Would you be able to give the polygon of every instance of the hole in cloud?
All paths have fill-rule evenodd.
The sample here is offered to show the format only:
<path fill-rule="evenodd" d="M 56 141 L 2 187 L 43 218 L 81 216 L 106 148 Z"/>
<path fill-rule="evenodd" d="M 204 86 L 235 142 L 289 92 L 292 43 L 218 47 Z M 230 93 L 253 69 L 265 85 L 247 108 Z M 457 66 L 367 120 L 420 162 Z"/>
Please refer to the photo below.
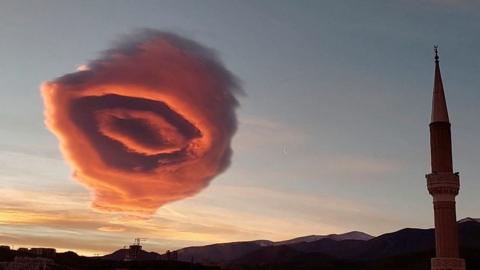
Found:
<path fill-rule="evenodd" d="M 63 155 L 74 171 L 74 177 L 93 192 L 93 206 L 98 210 L 142 213 L 148 216 L 163 204 L 193 195 L 205 188 L 212 179 L 228 167 L 232 151 L 230 145 L 231 139 L 236 129 L 235 109 L 238 104 L 235 96 L 241 91 L 235 78 L 218 59 L 213 51 L 197 43 L 174 34 L 152 30 L 142 30 L 126 37 L 114 47 L 104 52 L 102 57 L 89 63 L 84 68 L 42 84 L 42 95 L 44 99 L 46 123 L 49 129 L 58 137 Z"/>

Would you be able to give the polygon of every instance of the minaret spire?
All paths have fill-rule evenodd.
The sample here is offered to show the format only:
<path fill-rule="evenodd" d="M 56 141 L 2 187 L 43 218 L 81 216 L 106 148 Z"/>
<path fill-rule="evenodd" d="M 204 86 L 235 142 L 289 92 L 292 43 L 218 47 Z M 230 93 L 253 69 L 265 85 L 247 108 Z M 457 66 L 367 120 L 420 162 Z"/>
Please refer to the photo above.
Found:
<path fill-rule="evenodd" d="M 456 213 L 455 198 L 459 191 L 460 185 L 458 173 L 453 173 L 451 133 L 451 126 L 449 119 L 439 64 L 438 50 L 438 46 L 434 46 L 435 56 L 435 71 L 432 107 L 432 116 L 430 128 L 431 163 L 432 173 L 426 176 L 428 190 L 433 198 L 435 229 L 436 257 L 431 259 L 431 270 L 465 270 L 465 261 L 459 257 L 458 230 L 456 220 Z"/>
<path fill-rule="evenodd" d="M 438 51 L 438 46 L 434 46 L 435 58 L 434 56 L 435 61 L 435 65 L 434 86 L 433 90 L 432 109 L 431 122 L 449 122 L 449 118 L 448 113 L 444 91 L 441 73 L 440 71 Z"/>

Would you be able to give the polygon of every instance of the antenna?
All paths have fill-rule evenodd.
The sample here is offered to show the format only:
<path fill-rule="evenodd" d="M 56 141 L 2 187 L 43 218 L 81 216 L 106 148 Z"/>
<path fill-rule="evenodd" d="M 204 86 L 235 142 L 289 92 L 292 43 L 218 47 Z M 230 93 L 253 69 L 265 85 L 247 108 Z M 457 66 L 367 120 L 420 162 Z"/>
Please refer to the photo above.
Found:
<path fill-rule="evenodd" d="M 144 238 L 136 238 L 135 237 L 134 242 L 133 244 L 139 246 L 141 245 L 141 242 L 144 242 L 148 239 Z"/>

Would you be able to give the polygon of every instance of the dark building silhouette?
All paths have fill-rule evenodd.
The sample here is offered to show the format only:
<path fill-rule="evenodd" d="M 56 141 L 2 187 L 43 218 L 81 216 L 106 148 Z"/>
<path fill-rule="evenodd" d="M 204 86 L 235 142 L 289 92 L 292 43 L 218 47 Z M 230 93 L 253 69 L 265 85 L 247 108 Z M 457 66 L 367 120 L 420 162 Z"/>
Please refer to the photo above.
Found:
<path fill-rule="evenodd" d="M 456 219 L 456 213 L 455 198 L 459 191 L 459 173 L 453 173 L 451 133 L 451 125 L 449 119 L 447 107 L 440 70 L 437 47 L 435 47 L 435 69 L 431 119 L 430 128 L 431 163 L 432 173 L 426 176 L 428 191 L 433 196 L 435 231 L 436 257 L 431 259 L 431 270 L 465 270 L 465 261 L 459 257 L 458 231 Z"/>
<path fill-rule="evenodd" d="M 5 265 L 0 265 L 0 269 L 11 270 L 52 270 L 57 269 L 53 260 L 49 258 L 35 257 L 28 257 L 16 256 L 13 262 L 7 262 L 3 264 Z"/>
<path fill-rule="evenodd" d="M 52 248 L 45 248 L 41 247 L 35 248 L 24 248 L 22 247 L 17 250 L 22 256 L 32 256 L 48 258 L 54 258 L 56 254 L 56 249 Z"/>
<path fill-rule="evenodd" d="M 170 261 L 177 261 L 178 259 L 178 253 L 177 251 L 173 251 L 167 250 L 164 256 L 164 259 Z"/>
<path fill-rule="evenodd" d="M 138 260 L 140 254 L 142 250 L 141 241 L 142 241 L 146 240 L 142 238 L 135 238 L 133 244 L 129 246 L 129 248 L 126 253 L 125 259 L 123 260 L 128 261 L 134 261 Z"/>
<path fill-rule="evenodd" d="M 40 257 L 51 258 L 55 257 L 56 253 L 56 250 L 53 248 L 30 248 L 29 252 L 34 255 Z"/>

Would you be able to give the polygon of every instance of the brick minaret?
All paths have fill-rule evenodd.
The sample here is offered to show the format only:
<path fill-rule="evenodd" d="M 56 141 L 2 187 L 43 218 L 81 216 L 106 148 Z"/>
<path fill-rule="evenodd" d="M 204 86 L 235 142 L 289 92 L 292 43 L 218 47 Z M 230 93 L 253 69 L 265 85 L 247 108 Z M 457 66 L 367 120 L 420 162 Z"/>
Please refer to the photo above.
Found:
<path fill-rule="evenodd" d="M 453 173 L 452 157 L 451 130 L 439 64 L 437 47 L 435 47 L 435 70 L 431 120 L 430 127 L 431 163 L 432 173 L 426 176 L 428 190 L 433 198 L 435 227 L 436 257 L 431 259 L 431 270 L 465 270 L 465 261 L 459 257 L 458 230 L 456 220 L 456 213 L 455 198 L 458 193 L 460 185 L 458 173 Z"/>

